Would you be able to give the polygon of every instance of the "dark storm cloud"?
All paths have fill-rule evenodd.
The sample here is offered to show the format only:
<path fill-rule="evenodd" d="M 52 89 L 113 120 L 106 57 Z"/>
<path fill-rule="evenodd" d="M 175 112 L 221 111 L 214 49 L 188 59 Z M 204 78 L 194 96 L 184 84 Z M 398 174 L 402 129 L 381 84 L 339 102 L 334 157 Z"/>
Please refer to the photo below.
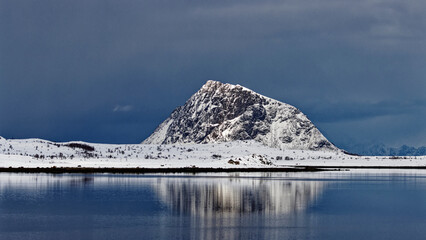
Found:
<path fill-rule="evenodd" d="M 263 94 L 295 105 L 315 121 L 331 140 L 353 139 L 373 138 L 379 141 L 397 143 L 414 142 L 426 145 L 426 125 L 420 120 L 426 117 L 424 108 L 426 85 L 426 31 L 426 3 L 419 1 L 374 0 L 348 1 L 329 0 L 281 1 L 125 1 L 0 0 L 0 135 L 7 137 L 40 137 L 56 140 L 82 140 L 102 142 L 140 142 L 176 107 L 180 105 L 209 78 L 244 85 Z"/>
<path fill-rule="evenodd" d="M 390 116 L 399 116 L 413 113 L 420 114 L 426 111 L 426 101 L 422 102 L 410 102 L 388 101 L 386 102 L 382 102 L 366 103 L 360 102 L 344 103 L 346 102 L 338 103 L 322 104 L 309 107 L 307 109 L 313 116 L 313 120 L 318 122 L 331 123 L 346 121 L 354 121 L 379 117 Z"/>

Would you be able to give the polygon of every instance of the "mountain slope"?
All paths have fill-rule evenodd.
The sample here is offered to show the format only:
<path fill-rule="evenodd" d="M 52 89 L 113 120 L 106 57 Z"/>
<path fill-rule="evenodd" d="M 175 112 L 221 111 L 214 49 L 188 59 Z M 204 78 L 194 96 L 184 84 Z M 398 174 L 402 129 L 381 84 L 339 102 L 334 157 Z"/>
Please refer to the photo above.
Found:
<path fill-rule="evenodd" d="M 336 150 L 337 148 L 327 140 L 306 116 L 293 106 L 271 99 L 239 85 L 225 84 L 210 80 L 182 106 L 175 109 L 172 113 L 143 143 L 148 144 L 198 143 L 223 142 L 241 140 L 255 140 L 268 146 L 284 149 L 327 150 Z"/>

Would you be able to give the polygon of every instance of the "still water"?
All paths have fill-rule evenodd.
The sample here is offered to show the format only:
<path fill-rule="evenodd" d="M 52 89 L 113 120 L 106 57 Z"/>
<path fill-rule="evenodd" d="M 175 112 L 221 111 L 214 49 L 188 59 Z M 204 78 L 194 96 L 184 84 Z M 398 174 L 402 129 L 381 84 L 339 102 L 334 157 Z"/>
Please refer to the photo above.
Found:
<path fill-rule="evenodd" d="M 426 170 L 400 171 L 375 170 L 367 171 L 304 173 L 243 173 L 131 175 L 97 174 L 92 175 L 76 174 L 20 174 L 0 173 L 0 240 L 15 239 L 204 239 L 344 239 L 426 239 Z"/>

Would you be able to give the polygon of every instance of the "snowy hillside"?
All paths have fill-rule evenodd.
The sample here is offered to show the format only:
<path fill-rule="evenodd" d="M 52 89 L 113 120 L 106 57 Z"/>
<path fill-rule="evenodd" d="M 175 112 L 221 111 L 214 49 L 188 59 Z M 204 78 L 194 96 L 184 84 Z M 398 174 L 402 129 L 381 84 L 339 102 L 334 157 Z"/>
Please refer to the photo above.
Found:
<path fill-rule="evenodd" d="M 176 168 L 189 167 L 212 168 L 264 168 L 306 166 L 426 166 L 426 157 L 363 157 L 347 155 L 339 151 L 285 150 L 268 147 L 254 140 L 226 142 L 203 144 L 169 144 L 165 145 L 141 144 L 120 145 L 106 144 L 96 144 L 81 142 L 58 143 L 37 139 L 7 140 L 3 138 L 0 141 L 0 167 L 6 168 L 11 167 L 85 167 L 144 168 Z"/>
<path fill-rule="evenodd" d="M 183 105 L 179 107 L 156 129 L 154 133 L 142 143 L 147 144 L 201 143 L 227 142 L 241 140 L 254 140 L 270 147 L 285 149 L 314 150 L 337 150 L 337 148 L 327 140 L 307 117 L 295 107 L 261 95 L 247 88 L 237 85 L 225 84 L 210 80 Z"/>

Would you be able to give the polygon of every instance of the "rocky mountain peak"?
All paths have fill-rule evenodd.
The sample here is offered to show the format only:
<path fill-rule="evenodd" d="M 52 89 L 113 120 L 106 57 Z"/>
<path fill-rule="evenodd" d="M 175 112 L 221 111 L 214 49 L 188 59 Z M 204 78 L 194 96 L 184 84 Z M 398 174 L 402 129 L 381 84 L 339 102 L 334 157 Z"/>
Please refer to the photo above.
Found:
<path fill-rule="evenodd" d="M 210 80 L 183 105 L 174 110 L 169 118 L 164 121 L 143 143 L 150 144 L 197 143 L 220 142 L 242 140 L 256 140 L 269 146 L 285 149 L 336 149 L 319 131 L 306 116 L 293 106 L 268 98 L 242 86 L 223 83 L 216 81 Z"/>

